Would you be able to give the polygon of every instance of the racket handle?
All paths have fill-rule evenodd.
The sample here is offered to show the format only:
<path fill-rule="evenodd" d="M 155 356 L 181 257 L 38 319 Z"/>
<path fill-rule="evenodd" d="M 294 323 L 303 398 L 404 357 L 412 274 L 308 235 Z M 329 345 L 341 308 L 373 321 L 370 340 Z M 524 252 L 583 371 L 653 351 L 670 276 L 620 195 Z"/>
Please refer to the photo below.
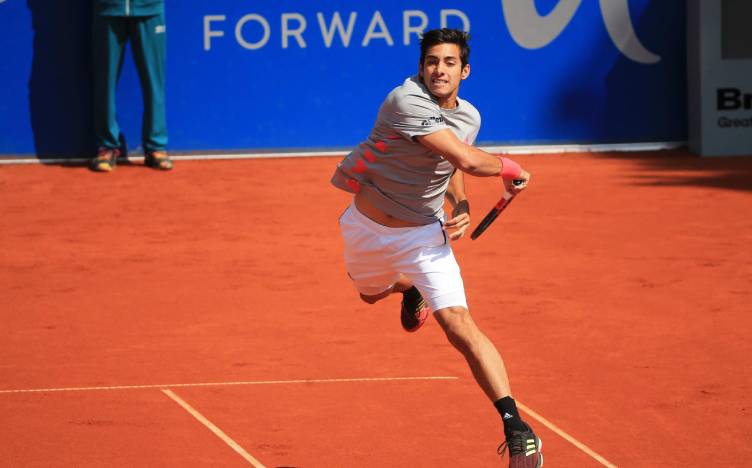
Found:
<path fill-rule="evenodd" d="M 514 198 L 514 195 L 507 191 L 505 191 L 501 198 L 494 207 L 494 209 L 498 210 L 502 210 L 509 201 L 513 198 Z"/>
<path fill-rule="evenodd" d="M 508 205 L 514 197 L 515 195 L 505 191 L 498 203 L 493 207 L 471 234 L 471 240 L 474 240 L 482 234 L 496 219 L 499 215 Z"/>

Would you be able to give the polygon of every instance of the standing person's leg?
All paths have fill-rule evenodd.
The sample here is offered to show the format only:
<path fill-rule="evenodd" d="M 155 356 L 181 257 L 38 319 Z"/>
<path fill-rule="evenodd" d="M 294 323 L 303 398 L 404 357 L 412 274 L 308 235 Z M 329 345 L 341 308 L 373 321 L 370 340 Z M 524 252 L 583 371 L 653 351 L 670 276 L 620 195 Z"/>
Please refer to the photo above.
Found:
<path fill-rule="evenodd" d="M 540 440 L 520 416 L 511 392 L 507 373 L 502 359 L 493 343 L 482 333 L 473 320 L 467 308 L 458 305 L 437 310 L 434 315 L 445 333 L 449 341 L 465 358 L 476 381 L 496 407 L 502 417 L 506 441 L 500 446 L 500 455 L 509 448 L 510 468 L 540 468 L 543 464 L 543 457 L 540 452 L 542 444 Z"/>
<path fill-rule="evenodd" d="M 540 468 L 543 463 L 540 440 L 520 416 L 511 393 L 508 377 L 503 361 L 495 346 L 477 326 L 468 311 L 463 279 L 452 250 L 445 239 L 440 238 L 427 229 L 424 238 L 416 240 L 419 248 L 406 252 L 397 269 L 413 282 L 424 298 L 450 342 L 465 358 L 476 381 L 500 414 L 504 426 L 505 440 L 501 447 L 509 449 L 510 468 Z"/>
<path fill-rule="evenodd" d="M 142 90 L 144 110 L 142 124 L 142 142 L 147 164 L 159 169 L 167 170 L 172 168 L 172 161 L 167 157 L 166 149 L 168 140 L 166 120 L 165 97 L 166 73 L 166 27 L 163 14 L 141 18 L 133 22 L 131 32 L 133 55 L 138 71 Z"/>
<path fill-rule="evenodd" d="M 502 359 L 496 348 L 491 342 L 478 328 L 467 309 L 463 307 L 448 307 L 435 312 L 434 316 L 444 331 L 449 341 L 466 359 L 476 381 L 490 400 L 494 402 L 511 394 L 509 382 L 505 367 Z"/>
<path fill-rule="evenodd" d="M 494 345 L 480 330 L 473 320 L 467 308 L 460 306 L 452 306 L 435 311 L 434 316 L 446 335 L 449 341 L 465 358 L 479 386 L 492 402 L 508 396 L 512 393 L 509 387 L 509 381 L 504 363 Z M 415 287 L 410 279 L 404 275 L 400 275 L 398 281 L 390 288 L 378 294 L 372 295 L 360 294 L 361 299 L 369 304 L 373 304 L 393 293 L 406 291 Z"/>
<path fill-rule="evenodd" d="M 377 224 L 361 213 L 352 204 L 341 216 L 339 222 L 344 242 L 345 263 L 349 274 L 364 301 L 374 303 L 395 292 L 406 292 L 414 287 L 418 290 L 436 317 L 451 344 L 463 354 L 478 384 L 494 403 L 502 418 L 506 440 L 501 447 L 510 451 L 510 468 L 540 468 L 543 463 L 540 440 L 520 417 L 510 391 L 506 371 L 502 360 L 494 345 L 477 327 L 468 312 L 463 282 L 458 265 L 440 224 L 409 228 L 391 228 Z"/>
<path fill-rule="evenodd" d="M 122 65 L 125 45 L 127 41 L 127 31 L 126 18 L 102 16 L 95 14 L 93 18 L 93 115 L 95 142 L 97 149 L 97 156 L 92 163 L 92 169 L 102 171 L 110 171 L 114 167 L 115 161 L 120 153 L 120 130 L 116 118 L 116 88 Z"/>

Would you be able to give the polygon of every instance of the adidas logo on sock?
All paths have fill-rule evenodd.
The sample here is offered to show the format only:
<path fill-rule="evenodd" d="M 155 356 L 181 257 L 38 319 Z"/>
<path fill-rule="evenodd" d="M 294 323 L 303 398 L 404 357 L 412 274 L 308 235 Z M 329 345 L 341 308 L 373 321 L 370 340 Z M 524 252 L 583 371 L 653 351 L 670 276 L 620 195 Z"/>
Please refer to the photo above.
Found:
<path fill-rule="evenodd" d="M 503 416 L 503 420 L 506 420 L 511 419 L 514 417 L 510 414 L 505 412 Z"/>

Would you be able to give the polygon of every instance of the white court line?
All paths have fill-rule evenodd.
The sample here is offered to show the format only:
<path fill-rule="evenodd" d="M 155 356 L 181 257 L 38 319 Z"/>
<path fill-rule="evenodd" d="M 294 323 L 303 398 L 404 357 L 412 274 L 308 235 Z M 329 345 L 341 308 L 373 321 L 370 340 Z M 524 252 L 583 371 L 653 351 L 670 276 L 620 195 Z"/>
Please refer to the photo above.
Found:
<path fill-rule="evenodd" d="M 363 378 L 317 379 L 282 380 L 254 381 L 237 381 L 223 382 L 168 384 L 152 385 L 131 385 L 87 387 L 48 388 L 28 389 L 18 389 L 0 390 L 0 394 L 29 393 L 58 392 L 95 391 L 122 390 L 151 389 L 197 387 L 234 386 L 257 385 L 293 384 L 318 383 L 337 383 L 370 382 L 411 381 L 458 380 L 458 377 L 450 376 L 415 376 L 413 377 L 385 377 Z"/>
<path fill-rule="evenodd" d="M 533 418 L 564 439 L 603 465 L 609 468 L 617 468 L 617 466 L 613 464 L 578 440 L 571 436 L 555 425 L 534 411 L 517 400 L 516 405 Z"/>
<path fill-rule="evenodd" d="M 150 385 L 135 385 L 84 387 L 50 388 L 0 390 L 0 394 L 12 394 L 58 392 L 102 391 L 123 390 L 152 389 L 199 387 L 235 386 L 322 383 L 384 382 L 397 381 L 439 381 L 456 380 L 460 378 L 453 376 L 415 376 L 411 377 L 385 377 L 363 378 L 315 379 L 279 380 L 257 381 L 241 381 Z M 537 413 L 517 400 L 517 406 L 529 415 L 583 452 L 608 468 L 616 468 L 616 466 L 578 440 L 571 436 Z"/>
<path fill-rule="evenodd" d="M 227 435 L 218 427 L 169 389 L 162 388 L 161 391 L 178 404 L 196 419 L 204 425 L 229 446 L 253 466 L 256 468 L 266 468 L 261 463 Z"/>

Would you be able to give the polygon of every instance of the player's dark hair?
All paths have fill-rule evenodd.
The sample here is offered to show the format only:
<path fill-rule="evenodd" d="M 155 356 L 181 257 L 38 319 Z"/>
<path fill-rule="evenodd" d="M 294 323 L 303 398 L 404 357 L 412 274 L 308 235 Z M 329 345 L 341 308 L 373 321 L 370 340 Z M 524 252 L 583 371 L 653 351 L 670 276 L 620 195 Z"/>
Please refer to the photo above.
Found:
<path fill-rule="evenodd" d="M 421 47 L 420 64 L 424 62 L 425 56 L 428 49 L 434 46 L 445 43 L 449 43 L 458 45 L 460 49 L 460 54 L 461 62 L 463 67 L 469 63 L 470 49 L 469 45 L 470 33 L 455 29 L 443 28 L 426 31 L 422 36 L 420 45 Z"/>

